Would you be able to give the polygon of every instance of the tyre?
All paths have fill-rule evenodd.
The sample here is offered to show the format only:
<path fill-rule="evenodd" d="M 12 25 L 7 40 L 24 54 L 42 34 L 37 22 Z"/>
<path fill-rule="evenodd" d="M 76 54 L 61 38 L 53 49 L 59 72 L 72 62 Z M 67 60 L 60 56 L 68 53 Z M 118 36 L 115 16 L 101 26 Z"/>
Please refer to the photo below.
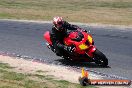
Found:
<path fill-rule="evenodd" d="M 106 67 L 108 64 L 108 60 L 104 54 L 97 49 L 94 53 L 94 57 L 95 63 L 99 65 L 100 66 Z"/>

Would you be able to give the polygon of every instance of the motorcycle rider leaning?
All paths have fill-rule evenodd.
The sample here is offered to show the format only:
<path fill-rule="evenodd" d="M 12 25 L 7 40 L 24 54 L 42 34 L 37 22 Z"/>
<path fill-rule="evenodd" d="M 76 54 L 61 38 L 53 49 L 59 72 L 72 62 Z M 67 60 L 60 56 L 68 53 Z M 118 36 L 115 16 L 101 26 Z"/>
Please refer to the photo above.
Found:
<path fill-rule="evenodd" d="M 50 33 L 50 37 L 54 48 L 55 48 L 56 54 L 58 56 L 63 56 L 64 55 L 63 52 L 64 50 L 68 52 L 68 53 L 73 51 L 73 48 L 69 46 L 66 46 L 63 42 L 64 37 L 67 36 L 67 30 L 73 30 L 82 29 L 78 27 L 79 26 L 69 24 L 68 22 L 63 20 L 62 17 L 54 17 L 53 20 L 53 25 L 52 29 Z"/>

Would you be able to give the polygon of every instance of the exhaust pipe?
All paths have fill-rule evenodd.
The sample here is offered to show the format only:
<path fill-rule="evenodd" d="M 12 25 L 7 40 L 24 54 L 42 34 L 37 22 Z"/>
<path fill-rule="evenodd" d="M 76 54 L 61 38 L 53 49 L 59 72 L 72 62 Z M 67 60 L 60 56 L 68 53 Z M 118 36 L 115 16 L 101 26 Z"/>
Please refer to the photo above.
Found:
<path fill-rule="evenodd" d="M 51 49 L 50 44 L 46 43 L 46 46 L 50 49 Z"/>

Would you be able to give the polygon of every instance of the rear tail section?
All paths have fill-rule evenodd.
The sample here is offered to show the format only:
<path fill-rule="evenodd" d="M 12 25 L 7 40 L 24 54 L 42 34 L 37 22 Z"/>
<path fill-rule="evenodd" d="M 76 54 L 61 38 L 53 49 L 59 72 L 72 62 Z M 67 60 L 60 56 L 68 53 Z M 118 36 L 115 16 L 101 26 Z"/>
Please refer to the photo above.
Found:
<path fill-rule="evenodd" d="M 52 45 L 52 43 L 50 37 L 50 32 L 48 31 L 46 31 L 43 36 L 44 38 L 48 43 Z"/>

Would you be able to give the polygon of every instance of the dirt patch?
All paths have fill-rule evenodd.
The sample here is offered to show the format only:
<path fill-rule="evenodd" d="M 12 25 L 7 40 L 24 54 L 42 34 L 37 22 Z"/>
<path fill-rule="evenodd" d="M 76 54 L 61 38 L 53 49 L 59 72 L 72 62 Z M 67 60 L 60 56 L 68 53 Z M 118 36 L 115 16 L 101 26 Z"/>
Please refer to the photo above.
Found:
<path fill-rule="evenodd" d="M 0 62 L 5 63 L 7 63 L 11 66 L 16 68 L 13 69 L 17 72 L 28 73 L 35 73 L 37 72 L 41 73 L 45 75 L 49 75 L 53 76 L 57 79 L 67 80 L 68 81 L 74 83 L 78 83 L 78 77 L 81 76 L 81 71 L 79 72 L 77 72 L 71 69 L 69 69 L 66 67 L 62 66 L 50 65 L 37 62 L 25 60 L 23 59 L 14 58 L 13 56 L 13 58 L 8 56 L 4 56 L 0 55 Z M 92 78 L 97 78 L 97 75 L 92 74 L 91 73 L 89 77 Z"/>
<path fill-rule="evenodd" d="M 79 72 L 74 71 L 74 70 L 67 68 L 69 67 L 54 65 L 50 65 L 46 64 L 33 61 L 26 60 L 21 58 L 18 59 L 18 58 L 6 56 L 0 55 L 0 62 L 4 63 L 8 63 L 11 67 L 14 67 L 13 70 L 14 68 L 14 71 L 22 73 L 29 73 L 34 74 L 38 72 L 39 74 L 51 76 L 55 78 L 55 79 L 62 80 L 66 80 L 73 83 L 79 83 L 78 81 L 78 77 L 81 76 L 81 71 Z M 130 88 L 132 87 L 122 86 L 98 86 L 96 87 L 103 88 Z M 102 78 L 94 74 L 90 74 L 89 72 L 89 78 L 92 79 L 100 79 Z"/>

